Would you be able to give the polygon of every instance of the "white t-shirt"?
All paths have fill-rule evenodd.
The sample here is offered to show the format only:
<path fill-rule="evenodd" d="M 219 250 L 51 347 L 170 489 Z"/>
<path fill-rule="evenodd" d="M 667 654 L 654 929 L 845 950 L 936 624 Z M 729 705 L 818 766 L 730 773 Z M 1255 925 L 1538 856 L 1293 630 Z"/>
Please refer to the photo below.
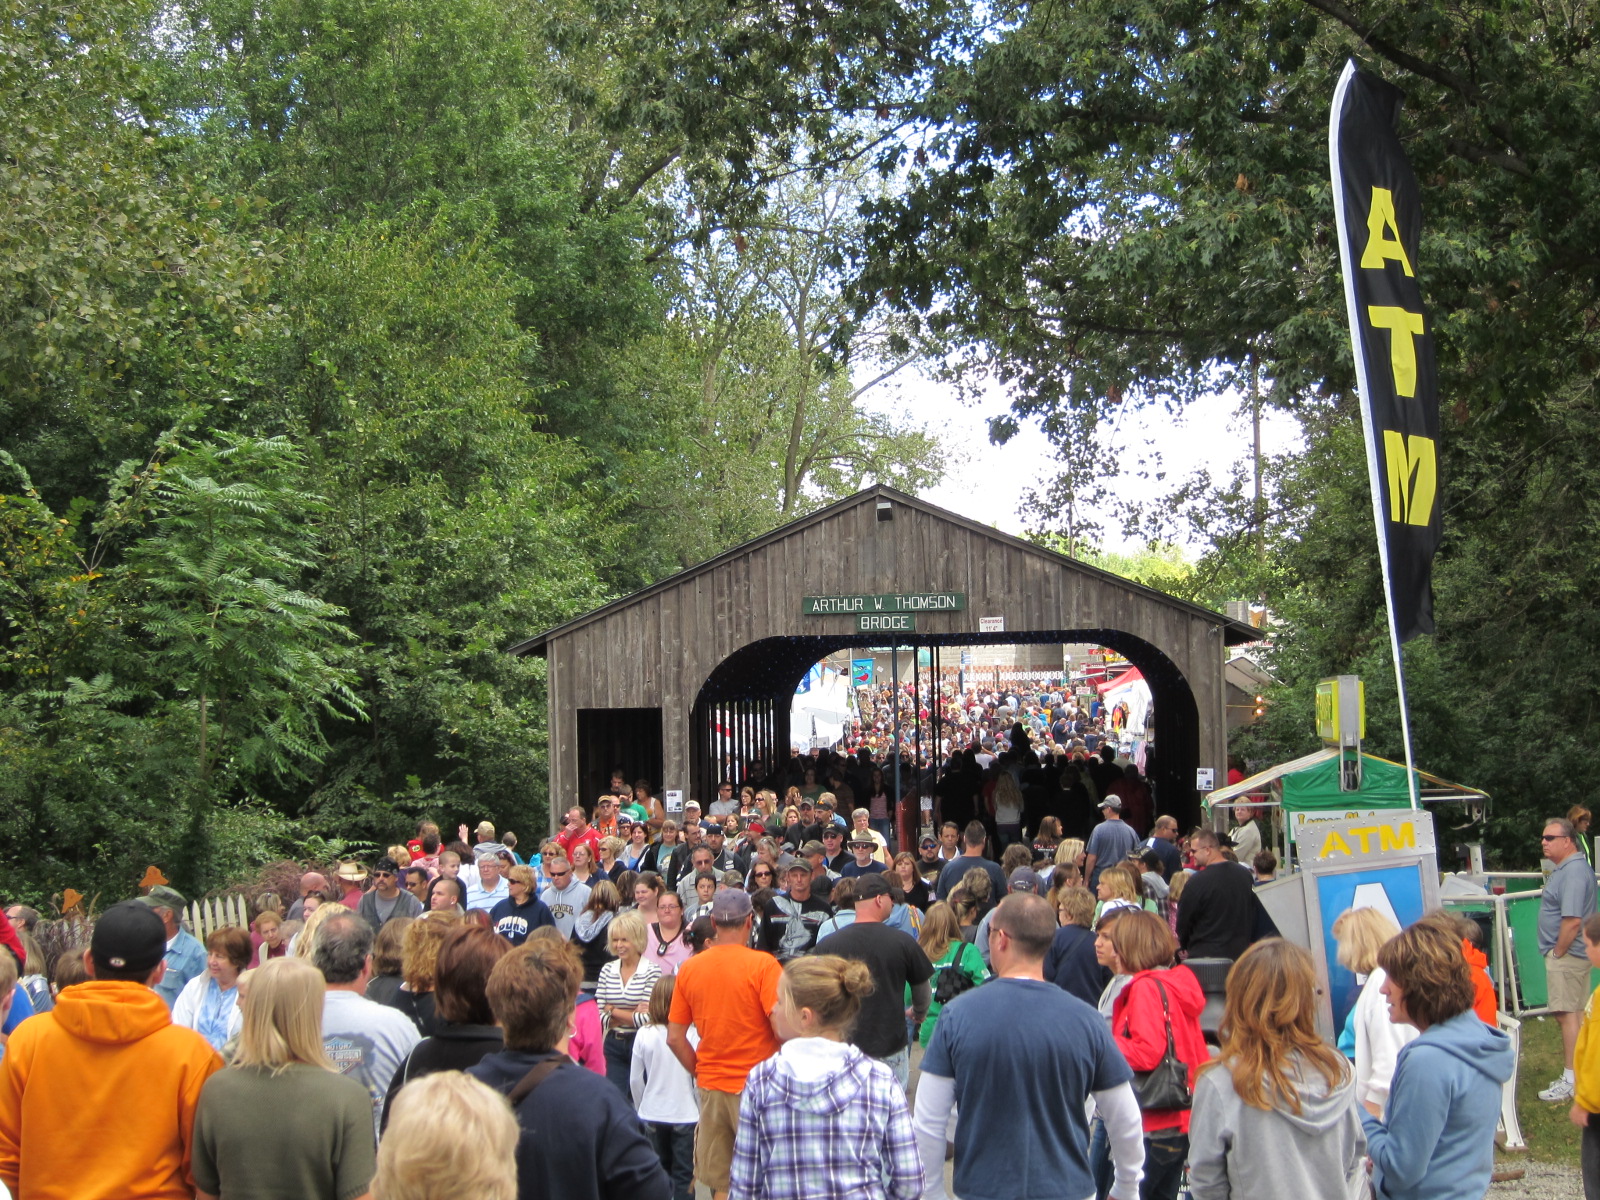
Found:
<path fill-rule="evenodd" d="M 325 1050 L 339 1072 L 360 1082 L 372 1098 L 375 1137 L 383 1102 L 394 1074 L 422 1038 L 413 1022 L 399 1010 L 378 1004 L 350 991 L 330 990 L 325 995 L 323 1019 L 323 1040 Z"/>

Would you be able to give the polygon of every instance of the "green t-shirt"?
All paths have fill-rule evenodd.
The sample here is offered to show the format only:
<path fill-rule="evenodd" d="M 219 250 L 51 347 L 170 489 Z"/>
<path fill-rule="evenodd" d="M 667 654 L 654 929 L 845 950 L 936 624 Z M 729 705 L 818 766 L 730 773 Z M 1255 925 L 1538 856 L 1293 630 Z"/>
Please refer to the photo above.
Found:
<path fill-rule="evenodd" d="M 367 1191 L 375 1172 L 372 1101 L 365 1087 L 355 1080 L 318 1067 L 294 1063 L 275 1076 L 262 1067 L 232 1067 L 216 1073 L 205 1084 L 196 1113 L 192 1153 L 194 1178 L 199 1190 L 233 1200 L 260 1200 L 291 1195 L 309 1200 L 353 1200 Z"/>

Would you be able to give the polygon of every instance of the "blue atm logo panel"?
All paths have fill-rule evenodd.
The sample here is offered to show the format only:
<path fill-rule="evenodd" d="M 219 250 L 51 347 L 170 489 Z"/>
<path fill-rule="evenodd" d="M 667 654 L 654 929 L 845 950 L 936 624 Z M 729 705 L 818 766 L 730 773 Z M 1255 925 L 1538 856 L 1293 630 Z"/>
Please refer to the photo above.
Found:
<path fill-rule="evenodd" d="M 1374 907 L 1383 909 L 1402 929 L 1424 916 L 1421 869 L 1414 863 L 1388 867 L 1378 867 L 1318 876 L 1317 885 L 1328 969 L 1335 1030 L 1342 1030 L 1348 1013 L 1355 1003 L 1360 987 L 1354 974 L 1339 964 L 1337 958 L 1338 947 L 1331 931 L 1335 919 L 1349 908 Z"/>

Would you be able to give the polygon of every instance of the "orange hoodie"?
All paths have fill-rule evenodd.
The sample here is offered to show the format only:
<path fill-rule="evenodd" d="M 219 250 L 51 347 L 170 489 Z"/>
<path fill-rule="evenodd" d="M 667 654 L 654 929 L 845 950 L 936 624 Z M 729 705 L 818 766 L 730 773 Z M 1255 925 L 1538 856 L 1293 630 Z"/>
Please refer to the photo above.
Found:
<path fill-rule="evenodd" d="M 194 1115 L 203 1084 L 222 1064 L 220 1057 L 196 1032 L 173 1025 L 163 999 L 143 984 L 92 980 L 63 990 L 53 1011 L 26 1020 L 15 1029 L 0 1063 L 0 1179 L 14 1195 L 32 1200 L 193 1200 L 190 1154 Z"/>
<path fill-rule="evenodd" d="M 1496 1027 L 1498 1006 L 1492 982 L 1487 971 L 1487 959 L 1485 954 L 1477 949 L 1468 940 L 1462 939 L 1463 952 L 1471 973 L 1474 986 L 1474 1011 L 1489 1027 Z"/>

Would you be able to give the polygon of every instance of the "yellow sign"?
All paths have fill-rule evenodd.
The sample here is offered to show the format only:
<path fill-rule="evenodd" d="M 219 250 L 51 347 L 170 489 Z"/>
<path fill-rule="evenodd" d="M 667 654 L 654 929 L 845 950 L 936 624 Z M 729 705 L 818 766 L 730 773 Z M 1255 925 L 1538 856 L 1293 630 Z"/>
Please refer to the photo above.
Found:
<path fill-rule="evenodd" d="M 1402 849 L 1416 849 L 1415 828 L 1409 824 L 1399 827 L 1384 825 L 1359 826 L 1328 833 L 1316 854 L 1318 858 L 1389 852 Z"/>
<path fill-rule="evenodd" d="M 1325 742 L 1337 745 L 1366 739 L 1365 720 L 1364 683 L 1356 676 L 1340 676 L 1320 681 L 1316 686 L 1315 707 L 1318 736 Z"/>
<path fill-rule="evenodd" d="M 1399 854 L 1433 853 L 1436 847 L 1431 815 L 1423 811 L 1391 810 L 1378 815 L 1339 820 L 1299 830 L 1299 841 L 1315 860 L 1364 859 Z"/>

